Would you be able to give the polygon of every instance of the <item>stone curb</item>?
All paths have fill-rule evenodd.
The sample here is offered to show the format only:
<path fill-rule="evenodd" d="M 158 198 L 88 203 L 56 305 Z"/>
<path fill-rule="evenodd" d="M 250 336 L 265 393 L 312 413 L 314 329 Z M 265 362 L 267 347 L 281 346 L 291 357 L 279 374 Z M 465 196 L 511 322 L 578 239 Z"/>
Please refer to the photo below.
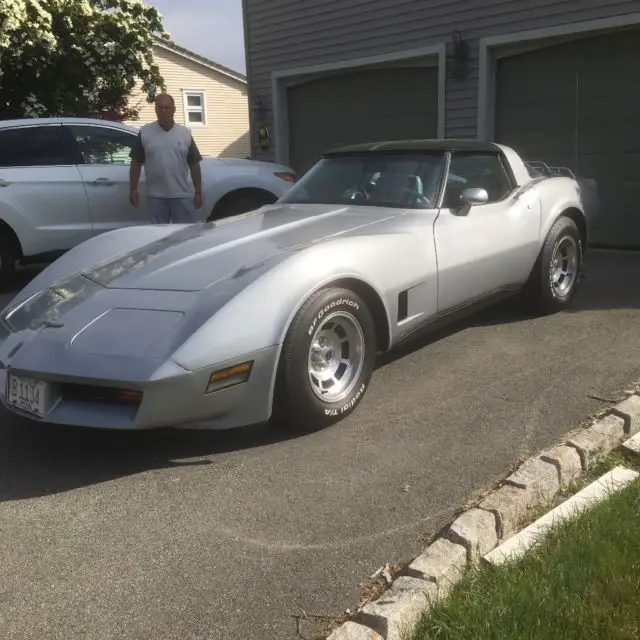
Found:
<path fill-rule="evenodd" d="M 497 547 L 484 557 L 483 561 L 489 564 L 498 565 L 521 557 L 543 536 L 559 523 L 574 518 L 587 509 L 603 501 L 624 487 L 640 475 L 636 471 L 621 465 L 604 474 L 580 491 L 567 499 Z"/>
<path fill-rule="evenodd" d="M 396 578 L 380 597 L 360 608 L 352 618 L 330 634 L 327 640 L 403 640 L 404 634 L 414 626 L 433 603 L 445 597 L 464 573 L 465 568 L 478 563 L 492 551 L 506 542 L 524 525 L 528 510 L 552 502 L 560 490 L 567 487 L 623 442 L 627 451 L 640 453 L 640 394 L 633 393 L 607 411 L 589 427 L 573 430 L 564 438 L 564 442 L 529 458 L 476 506 L 459 515 L 438 538 L 408 565 L 407 574 Z"/>

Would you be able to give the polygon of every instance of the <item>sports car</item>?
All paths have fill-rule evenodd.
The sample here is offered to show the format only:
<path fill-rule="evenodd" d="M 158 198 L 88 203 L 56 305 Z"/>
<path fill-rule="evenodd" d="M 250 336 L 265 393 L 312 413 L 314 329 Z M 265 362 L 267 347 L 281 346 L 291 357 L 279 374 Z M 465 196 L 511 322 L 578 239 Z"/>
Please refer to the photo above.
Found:
<path fill-rule="evenodd" d="M 79 244 L 35 277 L 0 314 L 0 398 L 10 410 L 38 421 L 112 429 L 147 429 L 161 427 L 224 429 L 282 419 L 302 430 L 322 428 L 351 414 L 366 396 L 378 355 L 423 332 L 508 296 L 517 296 L 536 313 L 552 313 L 568 306 L 577 288 L 591 221 L 585 210 L 579 183 L 574 177 L 534 174 L 514 149 L 490 142 L 444 139 L 361 144 L 329 151 L 275 203 L 227 219 L 186 225 L 148 225 L 110 231 Z"/>

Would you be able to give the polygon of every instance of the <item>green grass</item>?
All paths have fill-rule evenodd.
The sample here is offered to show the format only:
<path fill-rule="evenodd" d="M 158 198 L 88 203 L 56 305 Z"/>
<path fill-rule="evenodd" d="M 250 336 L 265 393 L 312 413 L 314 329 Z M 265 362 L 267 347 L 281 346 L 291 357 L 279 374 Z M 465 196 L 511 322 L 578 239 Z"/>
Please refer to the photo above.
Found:
<path fill-rule="evenodd" d="M 608 500 L 594 507 L 575 519 L 560 524 L 519 561 L 496 567 L 475 568 L 469 571 L 447 599 L 435 605 L 420 622 L 410 640 L 515 640 L 519 639 L 544 640 L 637 640 L 640 636 L 640 480 L 635 480 Z"/>

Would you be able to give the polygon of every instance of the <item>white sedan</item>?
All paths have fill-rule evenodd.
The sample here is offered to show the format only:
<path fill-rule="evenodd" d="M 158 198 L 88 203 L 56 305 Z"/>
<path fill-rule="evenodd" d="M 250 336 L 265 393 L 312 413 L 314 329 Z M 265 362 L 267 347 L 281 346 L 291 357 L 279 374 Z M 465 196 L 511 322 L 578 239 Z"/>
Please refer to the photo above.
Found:
<path fill-rule="evenodd" d="M 149 220 L 144 197 L 145 184 L 143 171 L 139 186 L 142 198 L 137 209 L 128 202 L 130 153 L 139 129 L 116 122 L 68 117 L 0 121 L 0 279 L 4 280 L 11 275 L 17 262 L 25 264 L 49 262 L 80 243 L 100 233 L 132 225 L 147 224 Z M 217 219 L 252 210 L 276 201 L 295 182 L 295 174 L 289 167 L 246 159 L 204 157 L 201 163 L 204 205 L 200 212 L 202 220 Z"/>

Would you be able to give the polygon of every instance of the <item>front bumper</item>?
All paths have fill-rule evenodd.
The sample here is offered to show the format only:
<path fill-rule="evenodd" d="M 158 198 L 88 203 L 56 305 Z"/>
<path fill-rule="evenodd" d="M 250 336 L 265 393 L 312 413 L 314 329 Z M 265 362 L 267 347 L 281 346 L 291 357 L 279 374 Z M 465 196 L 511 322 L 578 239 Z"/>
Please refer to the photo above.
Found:
<path fill-rule="evenodd" d="M 271 415 L 273 382 L 278 354 L 278 346 L 272 346 L 233 360 L 195 371 L 187 371 L 172 361 L 157 362 L 157 367 L 147 380 L 125 376 L 96 377 L 94 368 L 87 368 L 87 375 L 72 374 L 54 365 L 34 367 L 13 367 L 10 362 L 0 362 L 0 401 L 10 411 L 38 422 L 108 429 L 137 430 L 165 427 L 204 429 L 227 429 L 265 422 Z M 45 415 L 38 417 L 8 404 L 7 395 L 8 372 L 47 383 L 49 395 Z M 249 380 L 238 385 L 210 393 L 205 393 L 211 374 L 215 371 L 249 360 L 254 361 Z M 105 397 L 104 390 L 126 389 L 142 394 L 139 402 L 113 401 Z M 55 358 L 46 361 L 55 363 Z"/>

